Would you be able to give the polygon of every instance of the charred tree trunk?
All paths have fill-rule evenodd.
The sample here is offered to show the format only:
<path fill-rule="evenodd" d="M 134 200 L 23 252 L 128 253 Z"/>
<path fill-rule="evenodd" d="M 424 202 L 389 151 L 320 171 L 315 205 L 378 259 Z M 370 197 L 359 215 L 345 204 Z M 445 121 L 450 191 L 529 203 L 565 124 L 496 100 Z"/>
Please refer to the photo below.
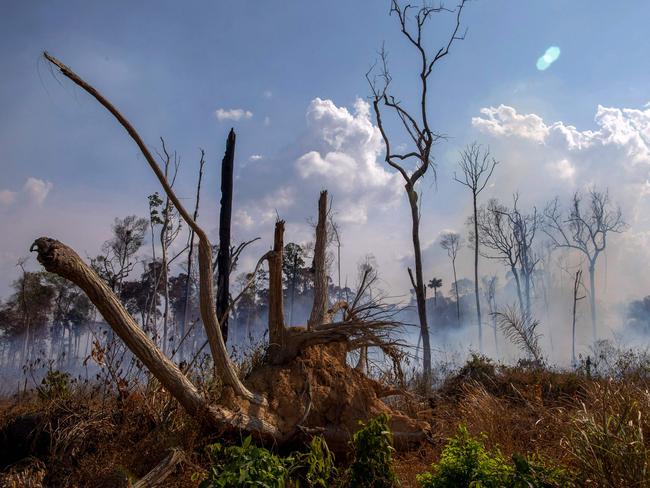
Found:
<path fill-rule="evenodd" d="M 217 315 L 220 321 L 222 335 L 226 343 L 228 336 L 228 318 L 227 311 L 229 307 L 229 279 L 231 263 L 230 249 L 231 245 L 231 224 L 233 189 L 233 173 L 236 136 L 233 128 L 228 135 L 225 154 L 222 161 L 221 176 L 221 193 L 219 239 L 219 249 L 217 257 L 217 292 L 216 305 Z"/>
<path fill-rule="evenodd" d="M 327 191 L 321 191 L 318 203 L 318 219 L 316 229 L 316 237 L 314 251 L 313 267 L 314 271 L 314 296 L 313 305 L 307 326 L 308 330 L 312 330 L 324 322 L 325 313 L 328 307 L 328 298 L 326 260 L 327 234 Z"/>
<path fill-rule="evenodd" d="M 283 255 L 284 221 L 280 220 L 275 223 L 274 241 L 273 250 L 268 258 L 269 268 L 269 313 L 268 317 L 269 339 L 269 355 L 272 362 L 281 362 L 286 344 L 286 330 L 284 322 L 283 294 L 282 275 Z"/>

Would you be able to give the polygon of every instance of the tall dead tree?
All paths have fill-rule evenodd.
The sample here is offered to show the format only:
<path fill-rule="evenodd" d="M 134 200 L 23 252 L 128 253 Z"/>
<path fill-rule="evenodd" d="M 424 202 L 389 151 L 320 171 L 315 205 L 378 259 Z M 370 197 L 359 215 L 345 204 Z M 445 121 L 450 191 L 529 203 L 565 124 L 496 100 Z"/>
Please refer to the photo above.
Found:
<path fill-rule="evenodd" d="M 545 232 L 551 239 L 555 247 L 576 250 L 587 258 L 590 284 L 590 304 L 593 340 L 597 339 L 596 289 L 595 278 L 596 264 L 599 256 L 606 249 L 607 237 L 610 233 L 619 233 L 624 231 L 627 225 L 623 219 L 620 207 L 614 207 L 610 201 L 608 191 L 599 191 L 594 188 L 589 190 L 587 206 L 583 205 L 583 196 L 577 192 L 573 195 L 570 207 L 566 215 L 562 212 L 557 197 L 544 210 L 546 221 Z"/>
<path fill-rule="evenodd" d="M 273 249 L 268 257 L 269 275 L 269 307 L 268 318 L 269 340 L 269 355 L 272 361 L 281 362 L 286 345 L 286 330 L 284 318 L 282 271 L 283 266 L 284 230 L 285 222 L 282 220 L 278 220 L 275 225 Z"/>
<path fill-rule="evenodd" d="M 447 251 L 448 256 L 451 260 L 454 279 L 454 285 L 456 298 L 457 318 L 458 324 L 460 327 L 460 319 L 461 315 L 460 310 L 460 304 L 456 268 L 455 263 L 461 243 L 461 239 L 459 234 L 455 232 L 447 232 L 441 238 L 440 243 L 441 247 Z"/>
<path fill-rule="evenodd" d="M 470 189 L 472 195 L 473 217 L 473 236 L 474 258 L 474 282 L 479 340 L 479 350 L 483 349 L 481 312 L 479 292 L 478 269 L 479 245 L 480 238 L 477 214 L 478 214 L 478 196 L 485 188 L 495 168 L 498 163 L 495 159 L 490 157 L 489 149 L 483 150 L 479 144 L 475 142 L 466 147 L 460 154 L 459 166 L 462 173 L 460 177 L 454 174 L 454 180 Z"/>
<path fill-rule="evenodd" d="M 110 327 L 159 382 L 190 414 L 221 431 L 250 432 L 281 443 L 292 437 L 299 431 L 311 408 L 311 401 L 305 413 L 288 420 L 278 407 L 270 405 L 265 396 L 250 391 L 239 378 L 225 346 L 214 302 L 212 247 L 207 235 L 184 207 L 138 133 L 126 118 L 100 93 L 57 59 L 44 52 L 44 57 L 64 75 L 98 101 L 123 127 L 137 146 L 175 208 L 198 238 L 199 290 L 200 313 L 214 364 L 214 376 L 230 394 L 223 395 L 216 403 L 207 399 L 185 375 L 142 330 L 128 312 L 117 296 L 92 268 L 82 261 L 72 249 L 59 241 L 46 237 L 38 238 L 30 249 L 37 252 L 39 262 L 49 271 L 69 280 L 79 286 L 97 308 Z M 276 225 L 273 250 L 260 259 L 249 281 L 253 281 L 262 262 L 268 258 L 273 288 L 270 292 L 272 316 L 279 319 L 271 325 L 270 336 L 280 347 L 277 355 L 284 364 L 291 361 L 308 348 L 321 345 L 338 345 L 343 353 L 369 346 L 375 346 L 389 352 L 395 345 L 387 333 L 395 326 L 394 322 L 368 314 L 360 320 L 355 305 L 339 304 L 334 308 L 326 311 L 323 323 L 314 325 L 312 330 L 284 327 L 282 304 L 282 278 L 283 222 L 279 221 Z M 406 426 L 410 431 L 394 432 L 394 439 L 411 442 L 423 439 L 424 435 L 419 424 L 410 420 Z M 324 435 L 330 439 L 347 442 L 349 429 L 327 426 Z M 301 395 L 291 389 L 288 395 L 275 396 L 275 401 L 293 401 Z M 340 385 L 335 381 L 328 381 L 325 393 L 340 394 Z M 345 310 L 343 321 L 331 324 L 330 318 L 339 310 Z M 374 403 L 378 400 L 372 389 L 365 386 L 359 390 L 368 393 L 367 400 Z M 359 376 L 350 376 L 350 381 L 359 381 Z M 307 381 L 315 380 L 315 375 L 308 375 Z M 283 374 L 281 368 L 273 371 L 278 375 Z M 277 384 L 271 377 L 270 388 Z M 314 387 L 315 394 L 319 394 L 319 389 Z"/>
<path fill-rule="evenodd" d="M 579 291 L 582 285 L 582 269 L 578 269 L 575 275 L 573 289 L 573 297 L 572 320 L 572 364 L 574 367 L 577 365 L 576 358 L 575 346 L 576 342 L 576 321 L 577 305 L 578 301 L 585 298 L 585 296 L 579 296 Z"/>
<path fill-rule="evenodd" d="M 222 161 L 221 174 L 221 193 L 219 239 L 219 248 L 217 258 L 217 290 L 216 305 L 217 315 L 220 321 L 222 334 L 226 343 L 228 336 L 228 316 L 226 312 L 229 307 L 229 279 L 231 267 L 231 223 L 232 211 L 234 158 L 236 138 L 235 132 L 232 128 L 228 135 L 224 157 Z"/>
<path fill-rule="evenodd" d="M 321 191 L 318 203 L 318 218 L 316 228 L 316 237 L 314 249 L 313 269 L 314 275 L 314 298 L 313 305 L 307 326 L 309 330 L 313 330 L 315 326 L 322 324 L 324 321 L 325 313 L 328 307 L 328 281 L 326 265 L 327 229 L 327 191 Z"/>
<path fill-rule="evenodd" d="M 188 249 L 187 268 L 187 276 L 185 284 L 183 314 L 183 318 L 180 327 L 180 331 L 181 341 L 179 345 L 180 351 L 180 357 L 184 359 L 184 343 L 191 305 L 192 286 L 192 274 L 195 233 L 191 228 L 187 244 Z M 205 162 L 205 153 L 201 148 L 200 155 L 199 167 L 196 191 L 194 211 L 192 217 L 195 222 L 198 220 L 198 215 L 199 211 L 201 187 Z"/>
<path fill-rule="evenodd" d="M 454 41 L 464 39 L 459 34 L 462 13 L 466 0 L 461 0 L 455 11 L 441 7 L 401 5 L 397 0 L 392 0 L 389 14 L 397 17 L 400 31 L 418 55 L 419 90 L 416 110 L 407 109 L 390 91 L 392 78 L 389 72 L 387 54 L 382 47 L 380 72 L 373 75 L 374 67 L 367 73 L 366 77 L 372 91 L 372 102 L 377 124 L 383 139 L 385 148 L 385 162 L 399 173 L 403 180 L 411 212 L 415 275 L 409 270 L 409 274 L 416 297 L 417 308 L 424 351 L 423 368 L 424 379 L 428 383 L 431 377 L 431 351 L 426 310 L 426 286 L 424 281 L 420 240 L 420 212 L 418 202 L 419 195 L 417 185 L 430 169 L 436 172 L 431 149 L 445 137 L 432 129 L 429 122 L 432 117 L 429 105 L 429 92 L 431 75 L 436 64 L 448 54 Z M 445 44 L 435 51 L 427 50 L 423 35 L 425 31 L 424 27 L 434 14 L 450 12 L 455 14 L 455 25 Z M 391 143 L 393 137 L 388 134 L 386 125 L 382 116 L 384 111 L 392 113 L 401 124 L 412 145 L 402 152 L 397 152 Z"/>

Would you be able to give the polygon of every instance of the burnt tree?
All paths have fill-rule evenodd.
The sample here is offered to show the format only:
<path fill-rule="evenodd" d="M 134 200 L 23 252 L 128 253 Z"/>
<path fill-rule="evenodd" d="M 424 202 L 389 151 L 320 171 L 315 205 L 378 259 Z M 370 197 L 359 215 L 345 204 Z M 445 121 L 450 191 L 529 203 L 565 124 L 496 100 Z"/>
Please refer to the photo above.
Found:
<path fill-rule="evenodd" d="M 366 313 L 360 318 L 364 308 L 340 302 L 323 314 L 323 323 L 313 324 L 313 328 L 286 328 L 283 323 L 282 278 L 283 222 L 277 222 L 273 249 L 259 260 L 250 282 L 265 259 L 269 261 L 274 288 L 270 293 L 272 316 L 280 319 L 270 324 L 270 334 L 277 349 L 275 361 L 279 365 L 267 364 L 255 370 L 245 385 L 239 376 L 225 346 L 214 301 L 212 247 L 207 234 L 186 210 L 135 128 L 104 96 L 57 59 L 45 53 L 45 58 L 65 76 L 97 100 L 123 127 L 137 146 L 175 208 L 198 238 L 199 292 L 200 313 L 214 365 L 213 377 L 224 387 L 224 394 L 216 401 L 204 395 L 141 329 L 109 286 L 71 248 L 56 240 L 46 237 L 38 238 L 30 249 L 38 253 L 38 260 L 47 270 L 71 281 L 81 288 L 100 312 L 108 324 L 172 397 L 176 399 L 188 413 L 212 429 L 237 435 L 243 431 L 277 442 L 287 442 L 299 434 L 319 433 L 345 447 L 351 431 L 369 411 L 393 412 L 394 441 L 408 443 L 424 440 L 426 434 L 422 422 L 394 413 L 380 398 L 386 394 L 383 387 L 332 356 L 330 345 L 345 352 L 374 345 L 390 356 L 396 344 L 388 334 L 396 324 L 390 320 Z M 350 414 L 333 425 L 322 426 L 327 413 L 333 408 L 332 399 Z M 304 376 L 304 386 L 283 383 L 282 378 Z M 344 310 L 343 320 L 332 324 L 331 319 L 338 310 Z M 301 407 L 304 390 L 310 391 L 308 405 Z M 354 410 L 352 405 L 359 402 L 367 408 Z M 263 393 L 255 393 L 252 387 Z M 318 314 L 323 313 L 318 305 Z"/>
<path fill-rule="evenodd" d="M 428 385 L 431 376 L 431 350 L 426 310 L 426 285 L 424 281 L 420 237 L 420 210 L 418 185 L 429 170 L 435 171 L 432 149 L 435 144 L 443 140 L 444 136 L 433 129 L 430 124 L 432 116 L 429 104 L 429 91 L 432 73 L 436 64 L 448 54 L 454 41 L 465 38 L 459 34 L 462 13 L 466 0 L 461 0 L 456 10 L 449 10 L 442 6 L 434 7 L 427 5 L 417 8 L 409 4 L 403 6 L 396 0 L 391 1 L 390 15 L 396 15 L 400 31 L 414 50 L 418 59 L 417 74 L 419 86 L 414 110 L 407 109 L 391 92 L 392 77 L 388 69 L 387 52 L 383 48 L 380 53 L 381 61 L 379 73 L 373 75 L 374 67 L 365 75 L 372 92 L 372 103 L 377 124 L 384 143 L 385 155 L 385 162 L 402 176 L 411 212 L 411 230 L 414 254 L 415 277 L 409 267 L 410 280 L 415 292 L 420 329 L 424 347 L 423 371 L 425 381 Z M 425 26 L 433 15 L 451 11 L 455 16 L 455 23 L 446 43 L 436 50 L 429 51 L 423 38 Z M 383 118 L 386 112 L 391 113 L 401 125 L 409 141 L 410 147 L 402 151 L 396 150 L 398 145 L 390 143 L 397 138 L 388 134 L 388 127 Z"/>
<path fill-rule="evenodd" d="M 473 228 L 472 232 L 474 253 L 474 285 L 479 341 L 479 348 L 482 352 L 483 347 L 482 334 L 482 321 L 480 303 L 478 269 L 479 246 L 480 238 L 478 212 L 478 196 L 485 188 L 498 162 L 490 156 L 489 150 L 482 151 L 481 146 L 476 143 L 472 143 L 465 148 L 460 154 L 459 166 L 462 173 L 461 177 L 454 174 L 454 180 L 465 186 L 471 191 L 472 197 L 473 219 Z"/>
<path fill-rule="evenodd" d="M 231 256 L 230 252 L 231 240 L 231 223 L 232 211 L 234 158 L 236 138 L 235 132 L 232 128 L 228 135 L 225 153 L 222 161 L 221 174 L 221 193 L 219 239 L 219 248 L 217 256 L 217 290 L 216 305 L 217 315 L 220 321 L 222 335 L 227 343 L 228 331 L 228 316 L 227 311 L 229 307 L 229 280 L 231 265 Z"/>

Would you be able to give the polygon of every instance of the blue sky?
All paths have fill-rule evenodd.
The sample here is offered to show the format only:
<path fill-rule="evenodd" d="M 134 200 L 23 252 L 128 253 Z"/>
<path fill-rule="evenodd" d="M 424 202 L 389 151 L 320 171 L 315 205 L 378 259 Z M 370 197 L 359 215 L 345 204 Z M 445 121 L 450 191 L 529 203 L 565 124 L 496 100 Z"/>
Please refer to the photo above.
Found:
<path fill-rule="evenodd" d="M 372 137 L 374 119 L 365 115 L 361 100 L 370 94 L 364 76 L 383 41 L 388 51 L 395 92 L 407 105 L 417 91 L 413 53 L 388 14 L 388 1 L 241 1 L 235 2 L 4 2 L 0 24 L 2 73 L 0 87 L 0 295 L 5 295 L 16 272 L 15 263 L 38 235 L 51 235 L 71 244 L 83 255 L 94 255 L 109 234 L 112 217 L 146 213 L 146 196 L 159 188 L 135 147 L 111 118 L 81 91 L 53 73 L 39 55 L 46 49 L 69 65 L 118 105 L 153 148 L 161 135 L 184 160 L 178 186 L 181 196 L 191 198 L 199 146 L 206 150 L 208 163 L 201 221 L 214 234 L 218 199 L 218 169 L 228 129 L 233 125 L 238 133 L 236 201 L 239 210 L 236 237 L 262 236 L 262 241 L 243 262 L 250 265 L 270 242 L 274 209 L 288 220 L 287 240 L 309 241 L 308 218 L 314 215 L 318 189 L 328 187 L 343 221 L 344 265 L 349 271 L 366 252 L 375 254 L 389 289 L 397 295 L 409 289 L 404 269 L 409 260 L 408 215 L 398 184 L 381 163 L 380 147 Z M 650 2 L 630 0 L 614 5 L 610 2 L 581 0 L 469 1 L 463 21 L 468 35 L 437 68 L 432 85 L 433 125 L 450 139 L 436 148 L 438 181 L 425 183 L 423 231 L 427 267 L 450 281 L 447 262 L 435 242 L 442 229 L 463 230 L 469 202 L 463 188 L 450 181 L 459 148 L 473 139 L 489 145 L 502 164 L 487 195 L 509 200 L 511 192 L 521 189 L 529 206 L 592 184 L 607 185 L 628 214 L 632 228 L 610 260 L 622 270 L 635 270 L 624 256 L 650 251 L 644 192 L 650 160 L 645 151 L 650 141 L 650 62 L 650 36 L 647 32 Z M 441 15 L 431 25 L 429 43 L 438 45 L 452 26 L 452 17 Z M 324 167 L 334 175 L 361 162 L 370 176 L 349 181 L 318 173 Z M 536 70 L 536 61 L 550 45 L 561 47 L 561 57 L 544 72 Z M 629 297 L 650 284 L 642 275 L 619 293 Z M 217 109 L 249 112 L 238 120 L 218 120 Z M 574 126 L 585 143 L 577 149 L 564 135 Z M 339 132 L 347 138 L 342 147 L 333 147 L 328 135 Z"/>

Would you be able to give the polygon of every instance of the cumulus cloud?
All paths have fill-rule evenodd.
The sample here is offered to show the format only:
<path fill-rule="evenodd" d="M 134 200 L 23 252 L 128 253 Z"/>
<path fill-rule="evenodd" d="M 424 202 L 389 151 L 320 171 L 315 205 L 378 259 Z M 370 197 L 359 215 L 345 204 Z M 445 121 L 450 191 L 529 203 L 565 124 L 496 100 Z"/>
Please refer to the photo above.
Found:
<path fill-rule="evenodd" d="M 53 186 L 51 182 L 31 177 L 29 177 L 24 185 L 23 190 L 30 201 L 39 205 L 40 205 L 44 202 Z"/>
<path fill-rule="evenodd" d="M 31 204 L 42 205 L 54 185 L 51 182 L 32 177 L 29 177 L 26 181 L 21 190 L 17 191 L 7 190 L 9 189 L 0 190 L 0 206 L 8 207 L 14 204 L 23 204 L 21 205 Z"/>
<path fill-rule="evenodd" d="M 218 108 L 215 112 L 215 117 L 220 121 L 230 120 L 237 121 L 253 118 L 253 114 L 251 111 L 242 109 L 241 108 L 229 109 Z"/>
<path fill-rule="evenodd" d="M 632 243 L 646 242 L 650 229 L 650 106 L 640 109 L 597 106 L 594 118 L 595 128 L 579 129 L 562 121 L 548 122 L 535 113 L 520 113 L 513 107 L 502 105 L 480 109 L 480 116 L 472 118 L 472 126 L 493 138 L 490 142 L 493 151 L 503 163 L 494 176 L 499 179 L 497 187 L 501 196 L 509 191 L 521 191 L 528 199 L 530 204 L 542 205 L 544 201 L 558 194 L 561 201 L 567 203 L 572 192 L 583 191 L 592 186 L 609 190 L 612 200 L 621 205 L 624 216 L 631 227 L 623 236 L 612 236 L 612 246 L 608 247 L 608 261 L 615 264 L 615 269 L 634 269 L 642 255 L 650 257 L 650 247 L 639 254 L 643 246 Z M 640 273 L 624 277 L 610 274 L 609 281 L 616 284 L 608 289 L 614 294 L 623 294 L 637 289 L 646 294 L 650 291 L 650 279 Z"/>
<path fill-rule="evenodd" d="M 257 161 L 263 159 L 263 156 L 259 154 L 254 154 L 249 157 L 250 162 L 251 161 Z"/>
<path fill-rule="evenodd" d="M 244 168 L 241 178 L 249 191 L 246 211 L 256 220 L 267 221 L 276 217 L 276 211 L 282 212 L 282 217 L 290 219 L 295 216 L 304 219 L 305 210 L 314 207 L 319 190 L 328 189 L 335 202 L 338 221 L 357 224 L 366 222 L 371 211 L 392 205 L 400 195 L 399 176 L 385 168 L 379 157 L 384 146 L 379 131 L 371 122 L 368 103 L 358 99 L 351 109 L 339 106 L 330 100 L 315 98 L 308 106 L 306 112 L 306 132 L 288 147 L 284 153 L 270 159 L 264 167 L 251 165 Z"/>

